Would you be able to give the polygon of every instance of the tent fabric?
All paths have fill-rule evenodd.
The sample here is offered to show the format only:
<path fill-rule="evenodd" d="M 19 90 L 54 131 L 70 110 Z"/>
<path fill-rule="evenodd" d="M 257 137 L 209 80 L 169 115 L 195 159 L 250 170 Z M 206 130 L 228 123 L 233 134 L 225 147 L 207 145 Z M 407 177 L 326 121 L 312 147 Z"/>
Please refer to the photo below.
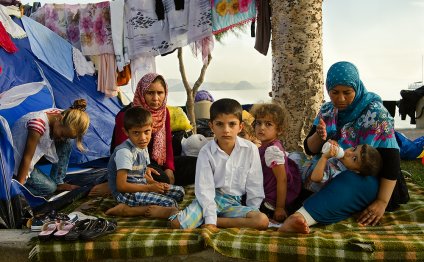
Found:
<path fill-rule="evenodd" d="M 0 115 L 0 191 L 0 228 L 6 228 L 10 229 L 15 228 L 20 228 L 22 224 L 22 217 L 25 212 L 25 201 L 19 189 L 12 182 L 12 176 L 14 168 L 14 157 L 12 137 L 9 126 L 5 118 Z"/>
<path fill-rule="evenodd" d="M 70 81 L 72 81 L 74 77 L 72 54 L 72 45 L 48 28 L 30 18 L 24 16 L 21 18 L 28 36 L 32 52 L 41 60 L 50 65 L 54 69 L 65 77 Z"/>
<path fill-rule="evenodd" d="M 8 113 L 0 109 L 0 115 L 13 115 L 13 112 L 21 111 L 21 115 L 30 112 L 50 108 L 54 105 L 58 108 L 64 109 L 69 108 L 75 99 L 84 98 L 87 102 L 87 112 L 90 117 L 90 125 L 86 135 L 83 138 L 84 147 L 88 150 L 85 152 L 80 152 L 74 148 L 71 154 L 70 164 L 82 163 L 109 156 L 109 151 L 115 116 L 122 106 L 117 98 L 108 98 L 103 94 L 97 91 L 97 76 L 77 76 L 75 75 L 72 82 L 67 79 L 44 62 L 38 59 L 32 52 L 28 38 L 23 39 L 12 39 L 20 51 L 13 54 L 7 53 L 4 49 L 0 49 L 0 65 L 3 69 L 0 79 L 0 95 L 16 86 L 29 83 L 46 81 L 51 88 L 53 93 L 54 101 L 52 101 L 48 88 L 44 88 L 39 92 L 29 97 L 16 107 L 8 109 Z M 13 19 L 18 25 L 22 27 L 20 19 Z M 46 77 L 44 81 L 42 74 Z"/>

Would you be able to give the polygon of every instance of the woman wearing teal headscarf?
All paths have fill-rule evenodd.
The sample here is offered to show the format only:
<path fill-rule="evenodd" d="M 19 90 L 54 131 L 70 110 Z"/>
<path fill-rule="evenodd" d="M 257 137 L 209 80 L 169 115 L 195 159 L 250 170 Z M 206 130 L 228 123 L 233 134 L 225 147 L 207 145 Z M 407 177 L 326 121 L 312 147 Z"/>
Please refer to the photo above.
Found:
<path fill-rule="evenodd" d="M 309 232 L 309 226 L 316 223 L 329 224 L 343 220 L 360 211 L 358 222 L 365 225 L 375 225 L 382 217 L 386 209 L 392 209 L 401 203 L 405 203 L 410 199 L 405 187 L 396 186 L 397 184 L 405 185 L 396 181 L 404 182 L 400 169 L 399 148 L 394 133 L 394 121 L 382 103 L 381 99 L 378 95 L 368 91 L 360 79 L 358 69 L 350 62 L 338 62 L 331 66 L 327 74 L 326 86 L 331 101 L 323 104 L 310 132 L 304 142 L 304 147 L 307 154 L 318 156 L 324 143 L 329 139 L 337 141 L 340 146 L 345 149 L 363 144 L 367 144 L 378 149 L 383 159 L 383 167 L 378 177 L 364 177 L 357 174 L 347 172 L 339 175 L 320 191 L 310 197 L 303 203 L 303 207 L 291 217 L 288 218 L 280 230 L 285 231 Z M 292 228 L 293 223 L 296 227 Z"/>

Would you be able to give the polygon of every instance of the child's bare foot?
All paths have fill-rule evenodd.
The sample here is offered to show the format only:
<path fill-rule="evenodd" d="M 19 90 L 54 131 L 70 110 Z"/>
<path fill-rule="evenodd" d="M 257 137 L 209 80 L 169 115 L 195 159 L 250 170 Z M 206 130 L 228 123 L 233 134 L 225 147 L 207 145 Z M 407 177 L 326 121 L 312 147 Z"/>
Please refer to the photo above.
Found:
<path fill-rule="evenodd" d="M 66 183 L 62 183 L 64 184 L 58 184 L 56 190 L 56 192 L 69 191 L 79 188 L 79 186 Z"/>
<path fill-rule="evenodd" d="M 145 216 L 149 218 L 157 218 L 166 219 L 177 212 L 178 212 L 178 209 L 175 207 L 166 207 L 155 205 L 151 205 L 150 207 L 149 205 L 145 213 Z"/>
<path fill-rule="evenodd" d="M 92 197 L 105 196 L 111 195 L 111 190 L 110 190 L 107 182 L 105 183 L 99 184 L 94 186 L 90 191 L 88 195 L 88 196 Z"/>
<path fill-rule="evenodd" d="M 110 216 L 121 216 L 124 210 L 126 205 L 121 203 L 109 209 L 105 212 L 105 215 Z"/>
<path fill-rule="evenodd" d="M 133 217 L 146 216 L 146 211 L 148 210 L 148 206 L 137 206 L 131 207 L 125 204 L 120 203 L 116 206 L 107 210 L 105 213 L 106 215 L 111 216 L 129 217 Z"/>
<path fill-rule="evenodd" d="M 299 213 L 294 213 L 293 215 L 289 216 L 279 228 L 278 231 L 283 232 L 291 232 L 307 234 L 310 233 L 310 229 L 305 220 L 303 216 Z"/>

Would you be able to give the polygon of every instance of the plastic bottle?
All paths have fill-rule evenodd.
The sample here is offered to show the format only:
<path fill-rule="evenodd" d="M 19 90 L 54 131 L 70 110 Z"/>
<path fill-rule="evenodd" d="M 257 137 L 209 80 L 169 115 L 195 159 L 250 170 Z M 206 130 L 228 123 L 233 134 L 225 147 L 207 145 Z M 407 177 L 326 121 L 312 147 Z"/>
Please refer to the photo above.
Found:
<path fill-rule="evenodd" d="M 327 142 L 323 145 L 321 153 L 328 153 L 326 152 L 330 151 L 330 149 L 332 144 L 329 142 Z M 341 147 L 337 147 L 338 151 L 337 149 L 336 155 L 335 157 L 340 159 L 341 158 L 344 156 L 344 151 Z"/>

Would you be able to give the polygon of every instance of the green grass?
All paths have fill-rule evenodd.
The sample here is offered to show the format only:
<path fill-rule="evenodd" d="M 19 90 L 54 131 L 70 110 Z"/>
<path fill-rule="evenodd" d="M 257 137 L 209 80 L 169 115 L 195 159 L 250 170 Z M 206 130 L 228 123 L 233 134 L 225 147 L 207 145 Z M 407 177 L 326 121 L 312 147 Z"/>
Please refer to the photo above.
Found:
<path fill-rule="evenodd" d="M 421 161 L 421 159 L 416 159 L 418 160 L 402 160 L 401 163 L 401 169 L 404 171 L 408 172 L 409 174 L 405 173 L 404 174 L 406 178 L 409 178 L 415 183 L 419 185 L 424 186 L 424 166 Z M 410 177 L 409 176 L 411 173 Z"/>

